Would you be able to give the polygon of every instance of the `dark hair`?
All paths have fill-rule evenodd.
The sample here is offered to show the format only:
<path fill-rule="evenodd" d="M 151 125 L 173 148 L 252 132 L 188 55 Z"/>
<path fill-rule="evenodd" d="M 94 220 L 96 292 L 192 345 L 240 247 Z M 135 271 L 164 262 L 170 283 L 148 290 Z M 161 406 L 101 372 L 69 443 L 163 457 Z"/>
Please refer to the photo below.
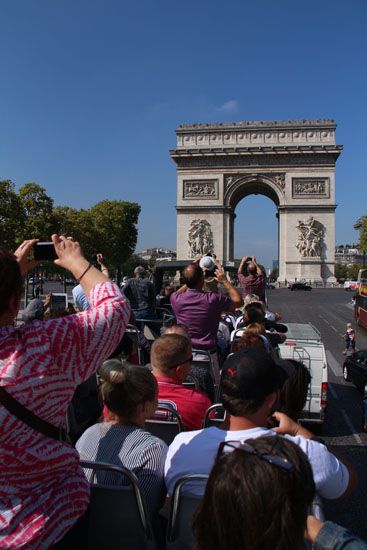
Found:
<path fill-rule="evenodd" d="M 188 288 L 193 289 L 197 288 L 198 284 L 202 281 L 204 276 L 203 271 L 199 264 L 192 262 L 186 266 L 182 273 L 182 277 L 184 284 L 186 284 Z"/>
<path fill-rule="evenodd" d="M 153 401 L 157 395 L 157 382 L 155 378 L 148 368 L 141 366 L 135 366 L 130 364 L 126 361 L 121 361 L 118 359 L 111 359 L 104 362 L 99 371 L 102 383 L 101 389 L 103 400 L 108 409 L 120 418 L 124 420 L 131 420 L 136 414 L 138 405 L 146 402 Z"/>
<path fill-rule="evenodd" d="M 299 361 L 288 359 L 288 361 L 294 365 L 294 369 L 289 377 L 285 382 L 280 392 L 279 401 L 277 408 L 277 410 L 283 412 L 293 419 L 298 420 L 306 403 L 308 388 L 311 381 L 311 376 L 309 371 L 303 363 Z"/>
<path fill-rule="evenodd" d="M 260 335 L 265 335 L 266 331 L 263 323 L 255 322 L 253 322 L 246 325 L 246 328 L 245 333 L 249 334 Z"/>
<path fill-rule="evenodd" d="M 257 398 L 244 400 L 237 385 L 227 378 L 221 378 L 222 403 L 224 408 L 230 415 L 237 417 L 244 417 L 248 414 L 252 414 L 258 411 L 264 403 L 266 396 L 262 396 L 261 398 Z"/>
<path fill-rule="evenodd" d="M 179 365 L 181 360 L 183 361 L 187 360 L 191 347 L 191 341 L 185 336 L 177 334 L 164 334 L 164 335 L 155 340 L 151 349 L 151 360 L 152 366 L 162 372 L 171 373 L 170 367 L 173 365 Z"/>
<path fill-rule="evenodd" d="M 172 334 L 179 334 L 179 332 L 174 332 L 175 328 L 181 329 L 182 335 L 185 336 L 191 341 L 188 326 L 182 323 L 177 323 L 174 319 L 172 322 L 161 328 L 161 335 Z"/>
<path fill-rule="evenodd" d="M 4 314 L 8 309 L 10 301 L 13 297 L 20 297 L 23 284 L 23 280 L 18 262 L 14 255 L 2 247 L 0 247 L 0 315 Z"/>
<path fill-rule="evenodd" d="M 248 273 L 252 275 L 256 275 L 257 273 L 257 266 L 252 262 L 250 262 L 247 267 L 247 269 Z"/>
<path fill-rule="evenodd" d="M 194 517 L 193 526 L 195 538 L 194 550 L 232 550 L 236 548 L 246 550 L 289 550 L 302 550 L 304 546 L 304 534 L 307 518 L 307 510 L 314 498 L 315 486 L 311 467 L 305 454 L 296 444 L 284 438 L 273 436 L 265 436 L 256 439 L 245 441 L 260 453 L 274 455 L 287 459 L 293 466 L 293 471 L 286 471 L 276 465 L 269 463 L 264 459 L 239 449 L 218 456 L 209 477 L 204 497 Z"/>
<path fill-rule="evenodd" d="M 260 348 L 264 349 L 265 345 L 264 340 L 258 335 L 249 330 L 249 332 L 245 331 L 241 337 L 234 340 L 231 345 L 231 352 L 236 352 L 243 348 Z"/>
<path fill-rule="evenodd" d="M 263 312 L 261 308 L 257 307 L 252 304 L 250 306 L 246 308 L 246 313 L 243 319 L 245 326 L 252 323 L 264 323 L 265 321 L 265 317 Z"/>

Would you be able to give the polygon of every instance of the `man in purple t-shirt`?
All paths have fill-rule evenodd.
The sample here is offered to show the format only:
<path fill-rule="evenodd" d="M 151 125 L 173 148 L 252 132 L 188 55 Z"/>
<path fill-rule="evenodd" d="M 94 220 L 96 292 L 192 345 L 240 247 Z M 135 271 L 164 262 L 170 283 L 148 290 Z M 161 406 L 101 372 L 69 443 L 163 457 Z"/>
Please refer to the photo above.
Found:
<path fill-rule="evenodd" d="M 241 261 L 238 271 L 238 280 L 243 288 L 243 296 L 254 294 L 258 296 L 260 301 L 265 302 L 265 291 L 266 281 L 264 273 L 258 265 L 256 261 L 256 257 L 245 256 Z M 248 260 L 252 260 L 247 267 L 248 275 L 246 276 L 243 275 L 243 268 Z"/>
<path fill-rule="evenodd" d="M 240 294 L 230 283 L 226 277 L 224 269 L 219 265 L 215 273 L 218 283 L 222 284 L 228 293 L 227 295 L 216 292 L 203 292 L 204 278 L 204 274 L 202 269 L 197 263 L 193 262 L 184 269 L 183 274 L 184 286 L 171 295 L 171 305 L 176 317 L 177 323 L 186 325 L 194 348 L 208 350 L 216 348 L 217 344 L 217 332 L 221 313 L 227 311 L 231 311 L 243 305 L 243 300 Z"/>

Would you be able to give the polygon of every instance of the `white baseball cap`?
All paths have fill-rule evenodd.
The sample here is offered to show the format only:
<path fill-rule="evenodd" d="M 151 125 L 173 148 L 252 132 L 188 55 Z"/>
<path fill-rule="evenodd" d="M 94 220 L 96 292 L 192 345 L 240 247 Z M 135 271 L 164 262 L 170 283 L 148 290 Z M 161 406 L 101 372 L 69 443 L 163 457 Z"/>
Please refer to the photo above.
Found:
<path fill-rule="evenodd" d="M 212 257 L 208 256 L 203 256 L 200 261 L 199 264 L 200 266 L 203 270 L 212 271 L 216 268 L 216 265 Z"/>

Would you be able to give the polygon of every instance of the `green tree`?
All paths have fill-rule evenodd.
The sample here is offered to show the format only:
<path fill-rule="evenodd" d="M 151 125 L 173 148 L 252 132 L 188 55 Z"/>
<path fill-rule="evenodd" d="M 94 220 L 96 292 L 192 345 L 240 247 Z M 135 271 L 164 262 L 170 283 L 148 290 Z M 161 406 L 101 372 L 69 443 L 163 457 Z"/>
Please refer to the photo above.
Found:
<path fill-rule="evenodd" d="M 21 229 L 25 218 L 25 214 L 19 197 L 15 191 L 14 183 L 10 180 L 2 180 L 0 183 L 0 244 L 10 250 L 14 250 L 21 241 L 22 240 Z"/>
<path fill-rule="evenodd" d="M 79 241 L 83 249 L 85 256 L 90 259 L 97 252 L 105 252 L 100 249 L 101 245 L 100 240 L 100 235 L 95 225 L 93 217 L 90 211 L 83 209 L 79 210 L 66 206 L 58 206 L 54 208 L 54 215 L 56 220 L 57 230 L 58 233 L 66 236 L 72 236 L 74 240 Z"/>
<path fill-rule="evenodd" d="M 53 199 L 48 196 L 44 188 L 35 183 L 25 183 L 19 190 L 19 198 L 25 214 L 25 219 L 21 229 L 22 239 L 38 238 L 42 241 L 48 241 L 55 228 L 55 219 L 53 215 Z"/>
<path fill-rule="evenodd" d="M 277 281 L 277 280 L 279 276 L 279 269 L 277 268 L 273 268 L 269 276 L 269 280 L 273 282 Z"/>
<path fill-rule="evenodd" d="M 121 271 L 123 276 L 133 277 L 134 275 L 134 268 L 140 265 L 144 267 L 146 270 L 149 267 L 148 262 L 135 254 L 132 254 L 128 259 L 121 264 Z"/>
<path fill-rule="evenodd" d="M 359 230 L 360 234 L 359 241 L 359 245 L 361 249 L 364 253 L 367 253 L 367 215 L 363 216 L 360 220 Z"/>
<path fill-rule="evenodd" d="M 358 275 L 359 270 L 362 269 L 363 266 L 360 264 L 354 264 L 350 266 L 348 266 L 347 273 L 348 278 L 352 280 L 356 280 Z"/>
<path fill-rule="evenodd" d="M 111 270 L 116 270 L 118 281 L 121 279 L 121 266 L 131 255 L 135 249 L 137 238 L 137 230 L 136 226 L 141 207 L 136 203 L 132 203 L 123 201 L 116 201 L 104 200 L 95 205 L 90 210 L 95 228 L 99 236 L 95 251 L 103 253 Z"/>
<path fill-rule="evenodd" d="M 337 280 L 343 280 L 347 278 L 347 272 L 348 270 L 346 265 L 338 263 L 336 263 L 335 266 L 335 276 Z"/>

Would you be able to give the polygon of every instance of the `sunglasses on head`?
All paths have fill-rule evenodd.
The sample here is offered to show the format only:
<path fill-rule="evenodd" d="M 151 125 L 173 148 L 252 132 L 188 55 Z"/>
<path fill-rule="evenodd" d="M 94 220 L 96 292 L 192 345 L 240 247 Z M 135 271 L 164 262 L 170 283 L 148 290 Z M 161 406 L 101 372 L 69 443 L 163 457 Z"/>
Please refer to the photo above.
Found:
<path fill-rule="evenodd" d="M 183 365 L 187 363 L 191 363 L 193 359 L 193 355 L 191 355 L 188 359 L 180 361 L 180 362 L 171 366 L 167 367 L 170 370 L 176 368 L 181 365 Z"/>
<path fill-rule="evenodd" d="M 257 457 L 267 462 L 284 470 L 285 471 L 290 472 L 294 470 L 294 466 L 285 458 L 275 455 L 260 452 L 247 443 L 243 440 L 241 441 L 225 441 L 220 444 L 218 450 L 217 459 L 226 451 L 223 450 L 227 447 L 236 450 L 240 450 Z"/>

